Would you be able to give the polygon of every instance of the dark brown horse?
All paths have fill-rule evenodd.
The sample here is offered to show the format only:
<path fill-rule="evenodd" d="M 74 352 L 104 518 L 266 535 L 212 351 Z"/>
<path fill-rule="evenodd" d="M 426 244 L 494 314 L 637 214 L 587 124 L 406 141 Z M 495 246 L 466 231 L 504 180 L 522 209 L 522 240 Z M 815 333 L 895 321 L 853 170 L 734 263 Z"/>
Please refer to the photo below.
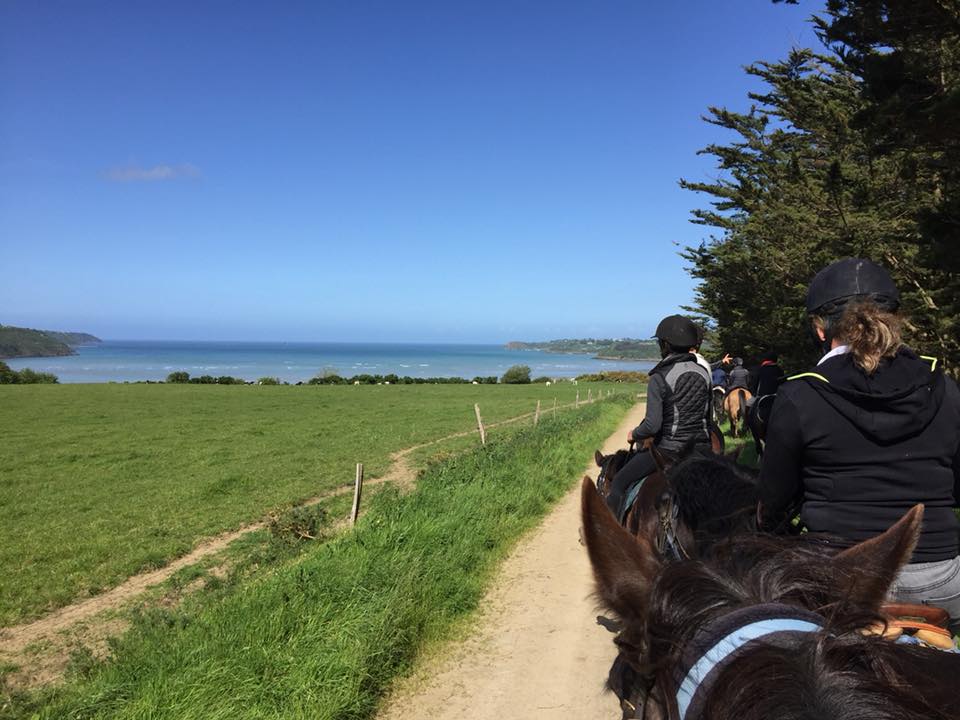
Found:
<path fill-rule="evenodd" d="M 623 525 L 632 535 L 645 537 L 666 558 L 677 559 L 698 555 L 698 547 L 708 540 L 726 536 L 735 531 L 754 528 L 757 500 L 756 473 L 736 463 L 736 456 L 702 455 L 689 449 L 676 458 L 669 458 L 651 447 L 658 470 L 643 480 L 626 514 Z M 602 496 L 606 497 L 617 472 L 632 456 L 631 451 L 622 450 L 608 456 L 595 452 L 595 460 L 600 470 L 597 487 Z"/>
<path fill-rule="evenodd" d="M 700 559 L 666 563 L 646 537 L 629 535 L 612 517 L 592 483 L 585 479 L 582 489 L 583 532 L 602 604 L 618 616 L 622 629 L 617 639 L 618 654 L 607 684 L 620 697 L 623 717 L 662 720 L 955 720 L 960 719 L 960 697 L 954 685 L 960 674 L 960 656 L 863 634 L 870 625 L 886 622 L 879 609 L 901 566 L 910 558 L 922 521 L 922 506 L 916 507 L 883 535 L 837 553 L 821 541 L 803 536 L 787 538 L 741 533 L 709 546 Z"/>

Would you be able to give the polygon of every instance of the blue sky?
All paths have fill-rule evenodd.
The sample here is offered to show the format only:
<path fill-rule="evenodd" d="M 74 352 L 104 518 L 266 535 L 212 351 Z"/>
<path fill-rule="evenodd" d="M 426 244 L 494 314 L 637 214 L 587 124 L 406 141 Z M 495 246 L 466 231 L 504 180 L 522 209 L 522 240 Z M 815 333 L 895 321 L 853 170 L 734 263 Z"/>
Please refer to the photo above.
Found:
<path fill-rule="evenodd" d="M 8 0 L 0 5 L 0 323 L 90 332 L 109 338 L 487 342 L 578 336 L 649 336 L 659 318 L 691 300 L 692 284 L 676 251 L 706 236 L 688 214 L 703 199 L 679 189 L 676 181 L 716 176 L 712 161 L 696 151 L 724 135 L 699 119 L 709 104 L 744 109 L 754 81 L 741 70 L 750 61 L 782 58 L 791 46 L 818 43 L 806 20 L 821 4 L 773 5 L 767 0 L 653 2 L 540 0 L 276 2 L 43 2 Z"/>

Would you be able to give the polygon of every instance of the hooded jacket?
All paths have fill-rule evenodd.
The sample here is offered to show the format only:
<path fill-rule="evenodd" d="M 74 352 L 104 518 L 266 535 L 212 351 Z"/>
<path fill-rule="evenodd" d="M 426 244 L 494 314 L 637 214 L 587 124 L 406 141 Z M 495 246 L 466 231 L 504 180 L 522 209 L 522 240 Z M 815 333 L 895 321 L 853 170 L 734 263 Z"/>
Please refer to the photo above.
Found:
<path fill-rule="evenodd" d="M 931 562 L 954 558 L 958 552 L 958 522 L 953 510 L 960 496 L 960 390 L 931 362 L 904 348 L 868 376 L 847 352 L 827 359 L 812 371 L 795 376 L 779 388 L 772 411 L 760 476 L 760 491 L 764 524 L 771 527 L 783 521 L 793 505 L 802 501 L 801 520 L 810 531 L 838 535 L 837 545 L 842 548 L 880 534 L 917 503 L 925 504 L 924 523 L 912 562 Z"/>

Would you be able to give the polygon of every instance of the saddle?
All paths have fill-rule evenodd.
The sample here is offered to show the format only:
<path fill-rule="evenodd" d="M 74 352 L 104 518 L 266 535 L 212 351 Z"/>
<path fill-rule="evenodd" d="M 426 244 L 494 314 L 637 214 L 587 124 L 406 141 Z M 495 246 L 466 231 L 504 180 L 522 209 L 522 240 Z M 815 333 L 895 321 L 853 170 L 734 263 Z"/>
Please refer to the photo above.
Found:
<path fill-rule="evenodd" d="M 636 500 L 643 485 L 648 476 L 644 476 L 634 483 L 623 496 L 622 502 L 618 510 L 617 517 L 620 524 L 625 526 L 628 513 Z"/>
<path fill-rule="evenodd" d="M 941 608 L 927 605 L 896 603 L 886 603 L 881 608 L 881 613 L 887 618 L 885 623 L 877 623 L 863 630 L 863 634 L 879 636 L 886 640 L 916 644 L 951 652 L 960 652 L 947 626 L 949 621 L 949 614 Z"/>

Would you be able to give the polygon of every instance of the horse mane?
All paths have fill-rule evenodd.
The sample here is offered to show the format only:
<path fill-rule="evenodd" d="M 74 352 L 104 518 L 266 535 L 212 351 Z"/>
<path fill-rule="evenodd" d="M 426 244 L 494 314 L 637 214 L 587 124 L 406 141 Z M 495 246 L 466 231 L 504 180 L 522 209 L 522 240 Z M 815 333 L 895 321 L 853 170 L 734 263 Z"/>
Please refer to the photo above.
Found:
<path fill-rule="evenodd" d="M 868 569 L 858 568 L 856 579 L 829 560 L 834 552 L 820 540 L 744 534 L 714 544 L 705 559 L 665 565 L 653 586 L 643 628 L 628 628 L 628 636 L 646 635 L 644 658 L 633 658 L 640 670 L 657 676 L 662 687 L 671 687 L 671 670 L 678 664 L 682 651 L 698 630 L 731 610 L 769 603 L 782 603 L 819 612 L 826 620 L 825 631 L 810 635 L 788 649 L 759 642 L 721 669 L 702 716 L 714 720 L 733 720 L 732 708 L 736 708 L 735 720 L 764 720 L 775 716 L 779 720 L 894 720 L 933 720 L 960 717 L 960 703 L 949 680 L 960 675 L 960 656 L 895 645 L 879 638 L 863 636 L 859 630 L 883 619 L 877 609 L 864 604 L 849 587 L 863 582 Z M 920 669 L 941 674 L 940 697 L 932 698 L 931 686 L 937 687 Z M 922 697 L 904 678 L 911 676 L 928 694 Z"/>
<path fill-rule="evenodd" d="M 743 529 L 754 519 L 756 506 L 759 499 L 756 473 L 725 456 L 693 454 L 671 468 L 667 475 L 669 485 L 679 509 L 680 517 L 695 534 L 721 538 Z"/>

